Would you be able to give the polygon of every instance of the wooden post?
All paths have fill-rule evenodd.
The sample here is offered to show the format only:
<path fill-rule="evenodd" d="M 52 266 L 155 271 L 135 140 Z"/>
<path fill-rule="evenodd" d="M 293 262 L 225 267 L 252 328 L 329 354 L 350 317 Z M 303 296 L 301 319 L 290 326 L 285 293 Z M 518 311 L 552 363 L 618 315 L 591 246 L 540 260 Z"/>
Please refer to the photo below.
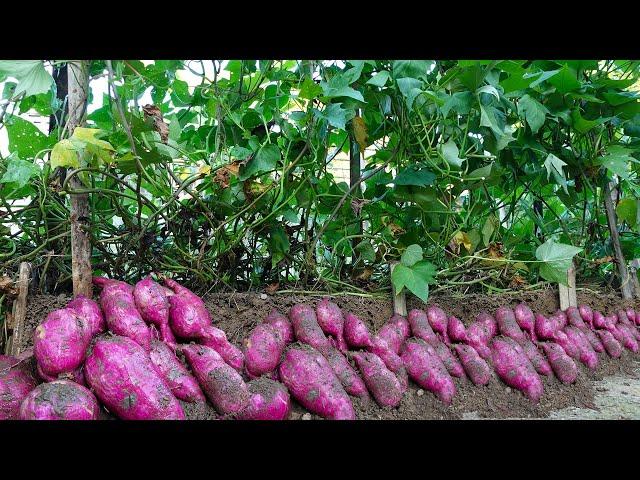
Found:
<path fill-rule="evenodd" d="M 573 263 L 567 272 L 568 280 L 568 285 L 566 286 L 559 283 L 560 310 L 565 310 L 571 306 L 577 307 L 577 296 L 575 278 L 575 266 Z"/>
<path fill-rule="evenodd" d="M 407 316 L 406 299 L 405 295 L 404 290 L 398 294 L 394 285 L 392 281 L 392 289 L 394 309 L 394 314 L 403 316 Z M 398 264 L 398 261 L 391 261 L 390 264 L 390 273 L 392 273 L 394 269 Z"/>
<path fill-rule="evenodd" d="M 20 354 L 21 341 L 23 333 L 26 313 L 28 290 L 30 278 L 31 266 L 28 262 L 21 262 L 19 269 L 19 275 L 17 283 L 18 295 L 13 304 L 12 314 L 10 320 L 9 328 L 11 332 L 10 336 L 7 341 L 6 350 L 7 353 L 14 356 Z"/>
<path fill-rule="evenodd" d="M 635 297 L 640 299 L 640 282 L 638 278 L 638 270 L 640 270 L 640 258 L 636 258 L 631 261 L 630 267 L 630 274 L 633 291 Z M 636 214 L 636 225 L 640 225 L 640 201 L 636 201 L 636 205 L 637 209 Z"/>
<path fill-rule="evenodd" d="M 82 294 L 90 298 L 92 294 L 92 285 L 91 248 L 89 232 L 90 224 L 90 217 L 89 198 L 88 194 L 72 194 L 71 199 L 71 212 L 70 216 L 71 230 L 72 270 L 73 292 L 75 296 Z M 68 62 L 68 103 L 69 107 L 68 124 L 69 137 L 76 128 L 84 123 L 85 118 L 89 84 L 89 62 L 84 60 L 77 60 Z M 82 183 L 76 175 L 69 183 L 72 189 L 83 189 Z"/>
<path fill-rule="evenodd" d="M 350 167 L 350 187 L 352 187 L 360 180 L 361 174 L 361 157 L 360 146 L 356 140 L 354 132 L 349 135 L 350 145 L 349 144 Z M 356 245 L 363 239 L 361 237 L 352 239 L 352 246 L 353 252 L 352 263 L 356 264 L 357 254 L 355 250 Z M 363 227 L 362 220 L 359 220 L 357 224 L 357 235 L 362 235 L 363 231 Z M 362 184 L 359 184 L 353 193 L 358 197 L 362 188 Z M 356 109 L 356 116 L 360 115 L 359 109 Z"/>
<path fill-rule="evenodd" d="M 607 182 L 604 187 L 603 194 L 605 207 L 609 229 L 620 279 L 622 298 L 627 299 L 632 298 L 632 286 L 626 263 L 621 248 L 617 226 L 617 218 L 612 197 L 612 185 Z M 615 187 L 615 182 L 613 185 Z"/>

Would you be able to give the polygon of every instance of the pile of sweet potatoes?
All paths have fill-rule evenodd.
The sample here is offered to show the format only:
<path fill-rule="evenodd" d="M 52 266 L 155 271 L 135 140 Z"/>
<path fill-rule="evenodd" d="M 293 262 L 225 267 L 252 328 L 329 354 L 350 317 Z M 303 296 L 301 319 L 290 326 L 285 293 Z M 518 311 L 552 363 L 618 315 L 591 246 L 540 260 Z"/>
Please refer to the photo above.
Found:
<path fill-rule="evenodd" d="M 374 333 L 356 314 L 343 311 L 326 297 L 314 307 L 297 303 L 285 315 L 275 310 L 255 325 L 238 346 L 231 342 L 223 331 L 215 326 L 202 299 L 172 279 L 165 279 L 163 286 L 147 276 L 135 285 L 95 276 L 93 283 L 101 288 L 99 302 L 80 296 L 61 309 L 51 312 L 35 330 L 33 354 L 38 378 L 25 366 L 24 359 L 0 356 L 0 418 L 98 420 L 101 406 L 121 420 L 186 419 L 182 402 L 208 402 L 225 419 L 260 420 L 284 420 L 290 415 L 291 398 L 311 412 L 327 419 L 355 419 L 359 403 L 376 402 L 381 408 L 398 408 L 412 381 L 448 406 L 455 400 L 457 382 L 468 381 L 479 387 L 498 380 L 520 391 L 534 403 L 544 394 L 541 376 L 555 377 L 565 385 L 576 381 L 580 363 L 592 370 L 598 367 L 599 354 L 619 358 L 624 350 L 639 351 L 640 315 L 630 308 L 605 316 L 585 305 L 548 316 L 534 313 L 526 304 L 500 308 L 493 314 L 482 312 L 468 325 L 435 305 L 410 311 L 407 317 L 394 315 Z"/>

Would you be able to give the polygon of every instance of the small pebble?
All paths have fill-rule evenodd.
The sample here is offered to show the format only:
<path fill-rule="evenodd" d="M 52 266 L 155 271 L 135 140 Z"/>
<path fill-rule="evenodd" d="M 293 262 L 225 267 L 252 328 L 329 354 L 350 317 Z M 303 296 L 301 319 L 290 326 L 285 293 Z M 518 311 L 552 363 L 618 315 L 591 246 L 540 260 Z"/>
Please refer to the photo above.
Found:
<path fill-rule="evenodd" d="M 423 396 L 424 395 L 424 391 L 422 389 L 418 389 L 416 393 L 418 397 L 419 396 Z"/>
<path fill-rule="evenodd" d="M 508 394 L 509 393 L 511 392 L 511 388 L 510 387 L 506 387 L 505 390 Z"/>
<path fill-rule="evenodd" d="M 302 420 L 311 420 L 311 414 L 308 413 L 304 413 L 306 414 L 302 415 Z"/>
<path fill-rule="evenodd" d="M 261 295 L 260 293 L 260 299 L 265 300 L 268 298 L 267 294 L 262 293 Z"/>

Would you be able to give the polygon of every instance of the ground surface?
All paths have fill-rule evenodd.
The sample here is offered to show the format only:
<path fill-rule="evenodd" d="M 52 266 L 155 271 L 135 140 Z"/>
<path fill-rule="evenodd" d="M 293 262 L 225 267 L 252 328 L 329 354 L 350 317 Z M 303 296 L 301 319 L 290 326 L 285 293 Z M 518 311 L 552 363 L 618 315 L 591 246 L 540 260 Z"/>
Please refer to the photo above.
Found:
<path fill-rule="evenodd" d="M 476 387 L 465 379 L 456 379 L 457 393 L 451 405 L 446 407 L 430 393 L 412 384 L 398 409 L 382 409 L 374 403 L 364 404 L 357 399 L 353 401 L 359 419 L 476 419 L 499 418 L 563 418 L 640 419 L 640 355 L 625 351 L 620 359 L 611 359 L 605 354 L 599 354 L 600 364 L 594 373 L 579 364 L 580 374 L 575 384 L 569 386 L 563 385 L 555 378 L 542 377 L 545 391 L 540 402 L 535 406 L 519 392 L 510 388 L 494 377 L 487 387 Z M 321 299 L 316 296 L 267 295 L 256 293 L 212 294 L 205 299 L 215 324 L 226 332 L 229 339 L 237 345 L 274 308 L 286 314 L 291 306 L 299 302 L 314 305 Z M 429 303 L 439 304 L 447 313 L 455 315 L 466 324 L 470 323 L 480 311 L 494 312 L 501 305 L 513 305 L 525 300 L 536 313 L 551 314 L 559 308 L 557 290 L 550 290 L 504 295 L 467 295 L 463 297 L 434 295 Z M 333 299 L 344 311 L 351 311 L 367 322 L 375 332 L 392 314 L 392 301 L 348 296 L 340 296 Z M 24 348 L 32 345 L 32 332 L 51 310 L 63 307 L 70 298 L 66 296 L 43 296 L 30 296 L 23 343 Z M 638 306 L 613 294 L 597 294 L 593 292 L 578 292 L 578 301 L 589 305 L 607 314 L 625 306 Z M 191 405 L 183 403 L 188 419 L 213 419 L 218 417 L 210 405 Z M 294 403 L 290 419 L 309 418 L 308 411 Z M 408 308 L 424 308 L 424 304 L 415 298 L 409 298 Z"/>

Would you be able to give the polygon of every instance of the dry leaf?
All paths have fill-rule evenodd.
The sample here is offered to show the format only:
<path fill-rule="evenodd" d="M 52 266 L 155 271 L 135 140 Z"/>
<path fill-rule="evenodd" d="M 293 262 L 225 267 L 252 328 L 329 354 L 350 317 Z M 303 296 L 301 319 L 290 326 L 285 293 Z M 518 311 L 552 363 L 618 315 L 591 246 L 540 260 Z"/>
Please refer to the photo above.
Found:
<path fill-rule="evenodd" d="M 160 110 L 157 106 L 150 104 L 142 107 L 145 117 L 152 118 L 154 128 L 159 134 L 162 142 L 166 144 L 168 140 L 169 132 L 169 127 L 164 121 L 162 114 Z"/>
<path fill-rule="evenodd" d="M 608 263 L 614 261 L 614 258 L 611 256 L 607 256 L 593 260 L 596 265 L 600 265 L 606 263 Z"/>
<path fill-rule="evenodd" d="M 354 271 L 355 276 L 351 277 L 355 280 L 364 282 L 369 280 L 373 273 L 373 268 L 369 267 L 365 267 L 363 270 L 359 271 Z"/>
<path fill-rule="evenodd" d="M 214 181 L 217 184 L 222 188 L 228 188 L 229 186 L 230 175 L 238 176 L 240 165 L 240 161 L 236 161 L 232 163 L 224 166 L 220 168 L 215 172 Z"/>
<path fill-rule="evenodd" d="M 279 282 L 275 282 L 277 283 L 270 284 L 265 287 L 265 292 L 269 294 L 274 294 L 279 288 Z"/>
<path fill-rule="evenodd" d="M 15 296 L 19 293 L 16 285 L 10 277 L 6 276 L 2 276 L 0 279 L 0 291 L 10 296 Z"/>
<path fill-rule="evenodd" d="M 453 236 L 452 240 L 455 244 L 459 246 L 460 245 L 464 246 L 467 251 L 470 252 L 472 248 L 472 244 L 471 239 L 467 233 L 460 231 L 459 231 Z"/>
<path fill-rule="evenodd" d="M 403 228 L 394 223 L 391 223 L 387 225 L 389 229 L 394 236 L 400 235 L 406 232 Z"/>
<path fill-rule="evenodd" d="M 360 147 L 360 151 L 364 153 L 364 151 L 368 145 L 367 137 L 368 139 L 368 134 L 366 125 L 362 117 L 357 116 L 352 119 L 353 126 L 353 130 L 355 138 Z"/>
<path fill-rule="evenodd" d="M 362 208 L 365 204 L 369 203 L 369 201 L 365 199 L 353 199 L 351 203 L 351 207 L 353 212 L 356 217 L 359 217 L 361 213 Z"/>
<path fill-rule="evenodd" d="M 518 275 L 514 275 L 511 280 L 510 284 L 510 288 L 516 289 L 521 287 L 527 284 L 527 282 L 522 276 Z"/>

